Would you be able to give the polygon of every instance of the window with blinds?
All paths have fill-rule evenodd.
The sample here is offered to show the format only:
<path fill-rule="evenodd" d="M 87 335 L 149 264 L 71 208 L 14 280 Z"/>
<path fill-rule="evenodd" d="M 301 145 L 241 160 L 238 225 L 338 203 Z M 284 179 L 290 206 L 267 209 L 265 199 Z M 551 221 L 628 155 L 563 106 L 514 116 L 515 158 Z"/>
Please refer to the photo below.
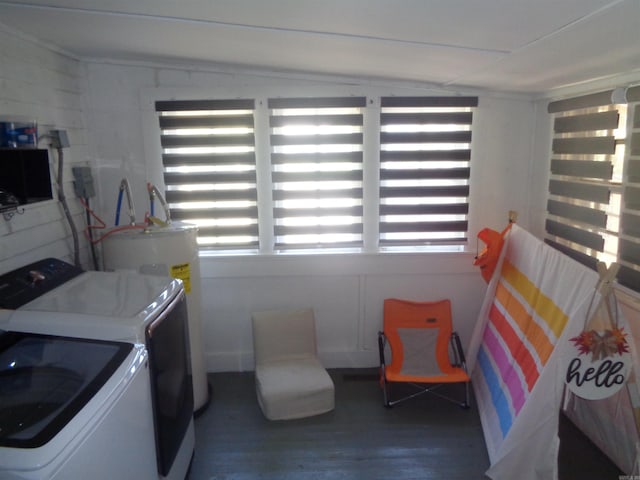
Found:
<path fill-rule="evenodd" d="M 366 97 L 339 97 L 335 98 L 280 98 L 268 100 L 270 137 L 274 236 L 276 251 L 298 248 L 335 248 L 362 247 L 363 240 L 363 110 L 366 105 Z"/>
<path fill-rule="evenodd" d="M 623 206 L 620 225 L 619 261 L 621 268 L 617 278 L 620 283 L 640 293 L 640 86 L 627 89 L 626 94 L 631 121 L 629 123 L 631 128 L 628 134 L 628 156 L 624 179 Z"/>
<path fill-rule="evenodd" d="M 380 168 L 379 247 L 391 247 L 450 244 L 463 246 L 467 240 L 472 122 L 473 110 L 478 104 L 478 97 L 381 97 L 380 136 Z"/>
<path fill-rule="evenodd" d="M 554 131 L 546 225 L 546 242 L 594 270 L 598 261 L 621 263 L 621 270 L 617 278 L 620 283 L 640 291 L 640 229 L 637 225 L 640 218 L 640 192 L 637 165 L 640 151 L 633 141 L 638 124 L 635 120 L 632 136 L 627 134 L 627 113 L 637 109 L 633 104 L 628 106 L 626 102 L 613 103 L 614 91 L 610 90 L 549 103 L 548 111 L 554 116 Z M 627 94 L 627 98 L 634 93 L 632 88 Z"/>
<path fill-rule="evenodd" d="M 172 219 L 188 221 L 199 226 L 198 244 L 202 246 L 225 249 L 257 249 L 259 243 L 254 130 L 254 100 L 209 100 L 163 101 L 155 102 L 159 117 L 166 198 L 171 210 Z"/>

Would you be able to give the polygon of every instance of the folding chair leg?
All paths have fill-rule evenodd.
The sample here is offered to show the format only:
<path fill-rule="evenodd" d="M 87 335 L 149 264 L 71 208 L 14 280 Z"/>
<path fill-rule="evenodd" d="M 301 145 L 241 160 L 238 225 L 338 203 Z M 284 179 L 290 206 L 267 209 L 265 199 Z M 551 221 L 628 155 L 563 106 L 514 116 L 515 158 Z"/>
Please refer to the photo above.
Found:
<path fill-rule="evenodd" d="M 470 386 L 470 382 L 465 382 L 465 401 L 463 405 L 460 406 L 464 409 L 469 409 L 470 407 L 470 391 L 469 393 Z"/>
<path fill-rule="evenodd" d="M 391 408 L 391 404 L 389 398 L 389 390 L 388 392 L 389 386 L 385 377 L 384 367 L 381 367 L 380 372 L 380 386 L 383 392 L 383 405 L 387 408 Z"/>

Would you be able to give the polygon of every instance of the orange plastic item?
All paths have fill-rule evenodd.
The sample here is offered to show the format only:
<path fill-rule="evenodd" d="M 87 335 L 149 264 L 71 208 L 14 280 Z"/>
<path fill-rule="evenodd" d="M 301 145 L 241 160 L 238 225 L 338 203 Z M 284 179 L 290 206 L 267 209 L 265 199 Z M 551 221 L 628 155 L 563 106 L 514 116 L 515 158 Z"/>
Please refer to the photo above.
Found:
<path fill-rule="evenodd" d="M 484 280 L 489 283 L 493 275 L 503 246 L 506 233 L 511 229 L 511 222 L 501 233 L 494 230 L 487 228 L 482 229 L 478 234 L 478 238 L 484 242 L 486 246 L 476 257 L 473 264 L 479 267 Z"/>

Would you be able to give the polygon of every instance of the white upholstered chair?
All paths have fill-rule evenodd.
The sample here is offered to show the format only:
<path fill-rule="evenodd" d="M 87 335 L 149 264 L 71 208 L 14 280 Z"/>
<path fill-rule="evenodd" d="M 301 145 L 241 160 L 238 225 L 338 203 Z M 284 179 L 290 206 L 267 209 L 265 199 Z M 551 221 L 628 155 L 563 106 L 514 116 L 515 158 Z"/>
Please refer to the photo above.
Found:
<path fill-rule="evenodd" d="M 255 360 L 255 372 L 256 390 L 258 402 L 266 418 L 270 420 L 281 420 L 301 418 L 321 414 L 332 410 L 335 404 L 334 385 L 329 375 L 318 359 L 314 315 L 312 309 L 252 312 L 253 339 Z"/>

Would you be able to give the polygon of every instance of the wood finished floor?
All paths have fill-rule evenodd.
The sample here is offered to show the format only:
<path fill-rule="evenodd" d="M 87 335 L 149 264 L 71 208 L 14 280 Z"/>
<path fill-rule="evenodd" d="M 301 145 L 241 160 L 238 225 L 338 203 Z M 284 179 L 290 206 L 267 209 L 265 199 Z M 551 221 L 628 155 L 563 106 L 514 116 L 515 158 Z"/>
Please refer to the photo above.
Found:
<path fill-rule="evenodd" d="M 329 413 L 300 420 L 271 422 L 264 418 L 256 402 L 253 372 L 208 374 L 212 390 L 211 404 L 196 420 L 196 449 L 189 480 L 351 480 L 391 480 L 395 478 L 405 480 L 484 480 L 489 463 L 479 418 L 475 404 L 468 411 L 430 395 L 419 397 L 390 409 L 384 408 L 374 370 L 330 370 L 336 389 L 336 409 Z M 569 458 L 560 465 L 561 480 L 618 480 L 619 471 L 595 452 L 588 450 L 589 445 L 567 426 L 562 426 L 561 431 L 578 441 L 563 442 L 562 457 Z M 578 455 L 588 461 L 576 460 Z M 455 389 L 452 394 L 463 393 Z"/>

